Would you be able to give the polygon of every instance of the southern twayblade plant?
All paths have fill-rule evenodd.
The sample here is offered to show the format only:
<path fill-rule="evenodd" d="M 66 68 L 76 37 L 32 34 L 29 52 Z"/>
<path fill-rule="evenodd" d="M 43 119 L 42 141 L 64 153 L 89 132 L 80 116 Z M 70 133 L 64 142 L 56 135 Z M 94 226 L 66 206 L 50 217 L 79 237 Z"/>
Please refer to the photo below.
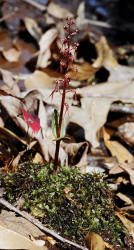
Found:
<path fill-rule="evenodd" d="M 74 90 L 70 89 L 69 88 L 70 79 L 68 75 L 69 70 L 73 68 L 72 67 L 74 60 L 75 53 L 77 49 L 78 45 L 78 43 L 72 41 L 72 37 L 77 34 L 78 30 L 74 28 L 73 27 L 75 23 L 69 16 L 67 19 L 67 23 L 64 27 L 66 34 L 65 38 L 61 40 L 62 44 L 62 47 L 60 51 L 61 55 L 60 68 L 60 72 L 64 74 L 64 76 L 63 80 L 57 80 L 56 83 L 55 87 L 51 94 L 52 98 L 55 92 L 59 92 L 62 96 L 60 109 L 60 113 L 58 113 L 55 109 L 54 113 L 52 125 L 52 131 L 56 141 L 56 146 L 54 164 L 54 169 L 53 174 L 55 174 L 57 170 L 58 161 L 60 145 L 61 140 L 65 138 L 65 131 L 63 123 L 63 118 L 64 110 L 65 108 L 65 114 L 68 110 L 68 105 L 65 101 L 67 92 L 74 91 L 74 99 L 76 95 L 76 94 Z"/>

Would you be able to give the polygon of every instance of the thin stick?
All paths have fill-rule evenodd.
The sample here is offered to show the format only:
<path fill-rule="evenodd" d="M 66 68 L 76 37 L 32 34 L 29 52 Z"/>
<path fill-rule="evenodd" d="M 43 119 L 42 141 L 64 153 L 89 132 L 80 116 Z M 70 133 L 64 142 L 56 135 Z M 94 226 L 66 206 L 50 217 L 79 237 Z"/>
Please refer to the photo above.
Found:
<path fill-rule="evenodd" d="M 11 16 L 15 14 L 14 10 L 13 12 L 9 13 L 1 18 L 0 17 L 0 22 L 2 22 L 7 19 L 11 17 Z"/>
<path fill-rule="evenodd" d="M 37 1 L 31 0 L 22 0 L 25 2 L 37 8 L 41 11 L 45 11 L 46 10 L 46 6 L 45 6 L 41 4 L 36 2 Z"/>
<path fill-rule="evenodd" d="M 40 223 L 35 220 L 32 216 L 16 208 L 4 199 L 2 198 L 0 198 L 0 203 L 9 209 L 15 212 L 23 217 L 39 228 L 43 231 L 51 235 L 60 241 L 63 241 L 61 242 L 66 243 L 73 246 L 77 248 L 77 249 L 88 250 L 87 248 L 80 245 L 64 238 L 62 237 L 58 234 L 52 230 L 49 229 L 45 227 Z"/>
<path fill-rule="evenodd" d="M 98 21 L 89 19 L 85 19 L 84 21 L 83 19 L 82 25 L 89 25 L 87 24 L 100 27 L 110 29 L 113 27 L 108 23 L 102 21 Z"/>

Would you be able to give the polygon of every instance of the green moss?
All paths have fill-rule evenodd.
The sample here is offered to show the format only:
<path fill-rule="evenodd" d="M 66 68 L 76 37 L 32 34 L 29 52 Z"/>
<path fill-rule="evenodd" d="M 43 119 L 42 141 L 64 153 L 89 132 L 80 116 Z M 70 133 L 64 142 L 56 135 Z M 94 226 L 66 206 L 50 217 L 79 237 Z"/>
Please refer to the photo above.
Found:
<path fill-rule="evenodd" d="M 64 167 L 60 168 L 59 167 L 56 175 L 52 175 L 53 165 L 43 165 L 26 163 L 20 166 L 17 172 L 0 175 L 0 186 L 5 188 L 4 196 L 11 202 L 15 201 L 22 195 L 25 199 L 24 209 L 30 212 L 34 216 L 40 219 L 42 223 L 46 225 L 46 226 L 55 230 L 75 241 L 83 243 L 83 239 L 88 232 L 91 231 L 97 232 L 105 236 L 106 232 L 112 236 L 110 242 L 118 241 L 119 243 L 123 244 L 123 239 L 125 235 L 125 229 L 114 214 L 114 205 L 111 192 L 107 184 L 102 175 L 97 173 L 91 174 L 81 174 L 77 168 Z"/>

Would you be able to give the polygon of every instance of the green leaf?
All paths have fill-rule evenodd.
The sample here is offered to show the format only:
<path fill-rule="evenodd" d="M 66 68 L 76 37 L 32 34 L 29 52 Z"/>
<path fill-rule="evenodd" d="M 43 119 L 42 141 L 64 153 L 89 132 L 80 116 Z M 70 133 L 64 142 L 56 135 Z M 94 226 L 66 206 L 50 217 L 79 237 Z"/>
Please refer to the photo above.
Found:
<path fill-rule="evenodd" d="M 58 137 L 53 140 L 55 141 L 66 139 L 69 140 L 71 139 L 68 137 Z"/>
<path fill-rule="evenodd" d="M 61 137 L 57 138 L 57 133 L 59 122 L 59 118 L 60 116 L 57 110 L 54 110 L 54 112 L 52 122 L 52 133 L 55 138 L 55 140 L 62 138 L 65 136 L 65 128 L 63 123 L 62 121 L 61 130 L 60 136 Z"/>

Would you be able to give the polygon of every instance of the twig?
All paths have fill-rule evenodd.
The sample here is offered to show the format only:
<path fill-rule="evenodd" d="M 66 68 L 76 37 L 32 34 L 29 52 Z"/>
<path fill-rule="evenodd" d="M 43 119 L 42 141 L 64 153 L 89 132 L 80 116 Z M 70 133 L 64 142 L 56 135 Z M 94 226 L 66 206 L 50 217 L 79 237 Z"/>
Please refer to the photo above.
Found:
<path fill-rule="evenodd" d="M 0 22 L 2 22 L 7 19 L 11 17 L 11 16 L 15 14 L 15 12 L 10 12 L 12 13 L 9 13 L 1 18 L 0 17 Z"/>
<path fill-rule="evenodd" d="M 45 11 L 46 9 L 47 8 L 43 5 L 33 0 L 22 0 L 25 2 L 37 8 L 41 11 Z"/>
<path fill-rule="evenodd" d="M 40 223 L 35 220 L 32 216 L 16 208 L 4 199 L 2 198 L 0 198 L 0 203 L 6 207 L 10 210 L 14 211 L 15 212 L 23 217 L 39 228 L 43 231 L 51 235 L 60 241 L 63 241 L 61 242 L 66 243 L 73 246 L 77 248 L 77 249 L 88 250 L 87 248 L 80 245 L 64 238 L 62 237 L 58 234 L 52 230 L 49 229 L 45 227 Z"/>
<path fill-rule="evenodd" d="M 102 21 L 98 21 L 89 19 L 85 19 L 84 21 L 83 19 L 82 25 L 86 25 L 90 24 L 91 25 L 100 27 L 109 29 L 110 28 L 111 30 L 112 26 L 111 25 L 107 23 Z"/>

